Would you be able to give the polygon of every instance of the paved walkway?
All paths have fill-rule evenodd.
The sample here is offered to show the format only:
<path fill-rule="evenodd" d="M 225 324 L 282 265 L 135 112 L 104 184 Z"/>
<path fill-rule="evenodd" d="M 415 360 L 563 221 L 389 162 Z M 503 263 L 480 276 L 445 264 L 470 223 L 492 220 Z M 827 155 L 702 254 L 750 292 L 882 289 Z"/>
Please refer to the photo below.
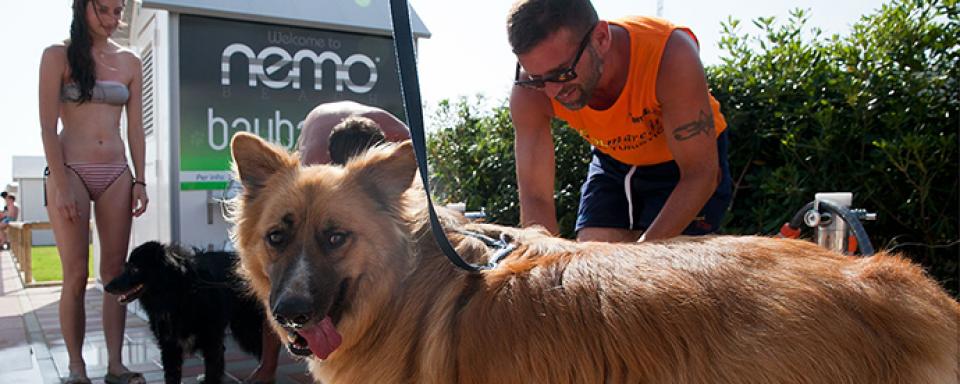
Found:
<path fill-rule="evenodd" d="M 58 317 L 58 303 L 60 286 L 24 288 L 9 251 L 0 251 L 0 383 L 37 384 L 58 384 L 67 373 L 67 353 L 62 337 Z M 130 369 L 144 373 L 148 383 L 163 383 L 163 377 L 159 350 L 156 346 L 146 321 L 131 313 L 128 314 L 123 352 L 124 361 Z M 92 284 L 88 288 L 86 298 L 87 331 L 82 354 L 87 364 L 88 374 L 95 383 L 101 383 L 106 370 L 107 356 L 99 310 L 102 303 L 102 291 Z M 238 383 L 258 365 L 256 359 L 240 352 L 232 340 L 228 340 L 225 358 L 227 362 L 227 383 Z M 311 383 L 305 364 L 292 359 L 287 352 L 282 351 L 276 384 Z M 196 376 L 204 371 L 202 360 L 196 356 L 186 359 L 184 366 L 184 384 L 197 383 Z"/>

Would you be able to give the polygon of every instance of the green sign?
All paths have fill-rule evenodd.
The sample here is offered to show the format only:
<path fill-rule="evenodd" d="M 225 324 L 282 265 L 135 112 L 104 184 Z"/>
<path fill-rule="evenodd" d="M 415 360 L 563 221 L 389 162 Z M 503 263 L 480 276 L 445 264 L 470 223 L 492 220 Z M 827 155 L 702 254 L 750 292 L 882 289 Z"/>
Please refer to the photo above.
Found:
<path fill-rule="evenodd" d="M 331 101 L 350 100 L 380 107 L 402 117 L 402 103 L 392 40 L 387 37 L 202 17 L 182 14 L 179 28 L 180 114 L 180 190 L 224 189 L 230 177 L 230 138 L 239 131 L 251 132 L 293 151 L 306 114 L 318 104 Z"/>

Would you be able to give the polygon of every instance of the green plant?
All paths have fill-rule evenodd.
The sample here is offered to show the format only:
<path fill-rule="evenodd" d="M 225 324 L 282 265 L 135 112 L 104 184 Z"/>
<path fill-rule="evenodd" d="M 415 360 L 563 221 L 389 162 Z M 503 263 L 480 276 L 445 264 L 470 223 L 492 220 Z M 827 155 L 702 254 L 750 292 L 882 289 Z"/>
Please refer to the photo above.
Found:
<path fill-rule="evenodd" d="M 853 191 L 856 205 L 878 212 L 879 220 L 865 225 L 877 248 L 896 248 L 921 263 L 953 292 L 957 292 L 957 247 L 933 248 L 901 245 L 905 243 L 947 244 L 958 240 L 958 113 L 960 109 L 960 52 L 957 1 L 897 1 L 884 5 L 877 13 L 863 17 L 848 36 L 824 38 L 816 28 L 806 30 L 807 12 L 798 10 L 780 27 L 772 17 L 755 21 L 761 35 L 751 37 L 738 33 L 739 21 L 726 21 L 721 46 L 729 53 L 722 64 L 708 69 L 708 79 L 732 129 L 731 168 L 735 178 L 736 195 L 724 231 L 728 233 L 765 233 L 787 220 L 800 207 L 820 191 Z"/>
<path fill-rule="evenodd" d="M 483 104 L 483 99 L 480 95 L 476 101 L 462 98 L 453 104 L 447 99 L 441 102 L 431 120 L 431 131 L 428 154 L 435 193 L 444 202 L 465 202 L 469 210 L 484 210 L 491 221 L 507 225 L 517 225 L 519 221 L 518 195 L 515 172 L 514 137 L 509 108 L 502 104 L 489 111 L 480 111 L 475 105 Z M 572 130 L 556 120 L 553 124 L 554 142 L 557 152 L 557 169 L 555 185 L 555 195 L 558 221 L 562 236 L 572 237 L 579 197 L 579 189 L 585 177 L 589 160 L 589 146 Z"/>

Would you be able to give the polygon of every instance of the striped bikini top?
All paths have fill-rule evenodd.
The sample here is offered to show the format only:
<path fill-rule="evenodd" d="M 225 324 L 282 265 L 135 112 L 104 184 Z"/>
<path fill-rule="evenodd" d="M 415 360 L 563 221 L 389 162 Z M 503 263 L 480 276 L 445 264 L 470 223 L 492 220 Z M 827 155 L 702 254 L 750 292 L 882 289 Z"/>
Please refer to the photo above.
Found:
<path fill-rule="evenodd" d="M 114 105 L 124 105 L 128 101 L 130 94 L 126 85 L 122 83 L 114 81 L 97 81 L 91 91 L 92 91 L 90 102 Z M 60 97 L 61 101 L 68 102 L 79 102 L 81 93 L 79 86 L 75 83 L 66 83 L 61 87 Z"/>

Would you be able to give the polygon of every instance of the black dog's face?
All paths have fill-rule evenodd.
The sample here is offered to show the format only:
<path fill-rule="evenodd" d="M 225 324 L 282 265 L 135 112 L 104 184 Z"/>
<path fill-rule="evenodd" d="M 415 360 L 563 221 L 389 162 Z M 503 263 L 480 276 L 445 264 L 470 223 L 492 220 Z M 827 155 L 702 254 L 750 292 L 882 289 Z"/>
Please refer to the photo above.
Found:
<path fill-rule="evenodd" d="M 104 287 L 107 292 L 118 296 L 118 301 L 124 305 L 139 298 L 151 286 L 151 277 L 159 273 L 162 269 L 166 250 L 162 244 L 155 242 L 147 242 L 134 249 L 124 267 L 124 271 Z"/>

